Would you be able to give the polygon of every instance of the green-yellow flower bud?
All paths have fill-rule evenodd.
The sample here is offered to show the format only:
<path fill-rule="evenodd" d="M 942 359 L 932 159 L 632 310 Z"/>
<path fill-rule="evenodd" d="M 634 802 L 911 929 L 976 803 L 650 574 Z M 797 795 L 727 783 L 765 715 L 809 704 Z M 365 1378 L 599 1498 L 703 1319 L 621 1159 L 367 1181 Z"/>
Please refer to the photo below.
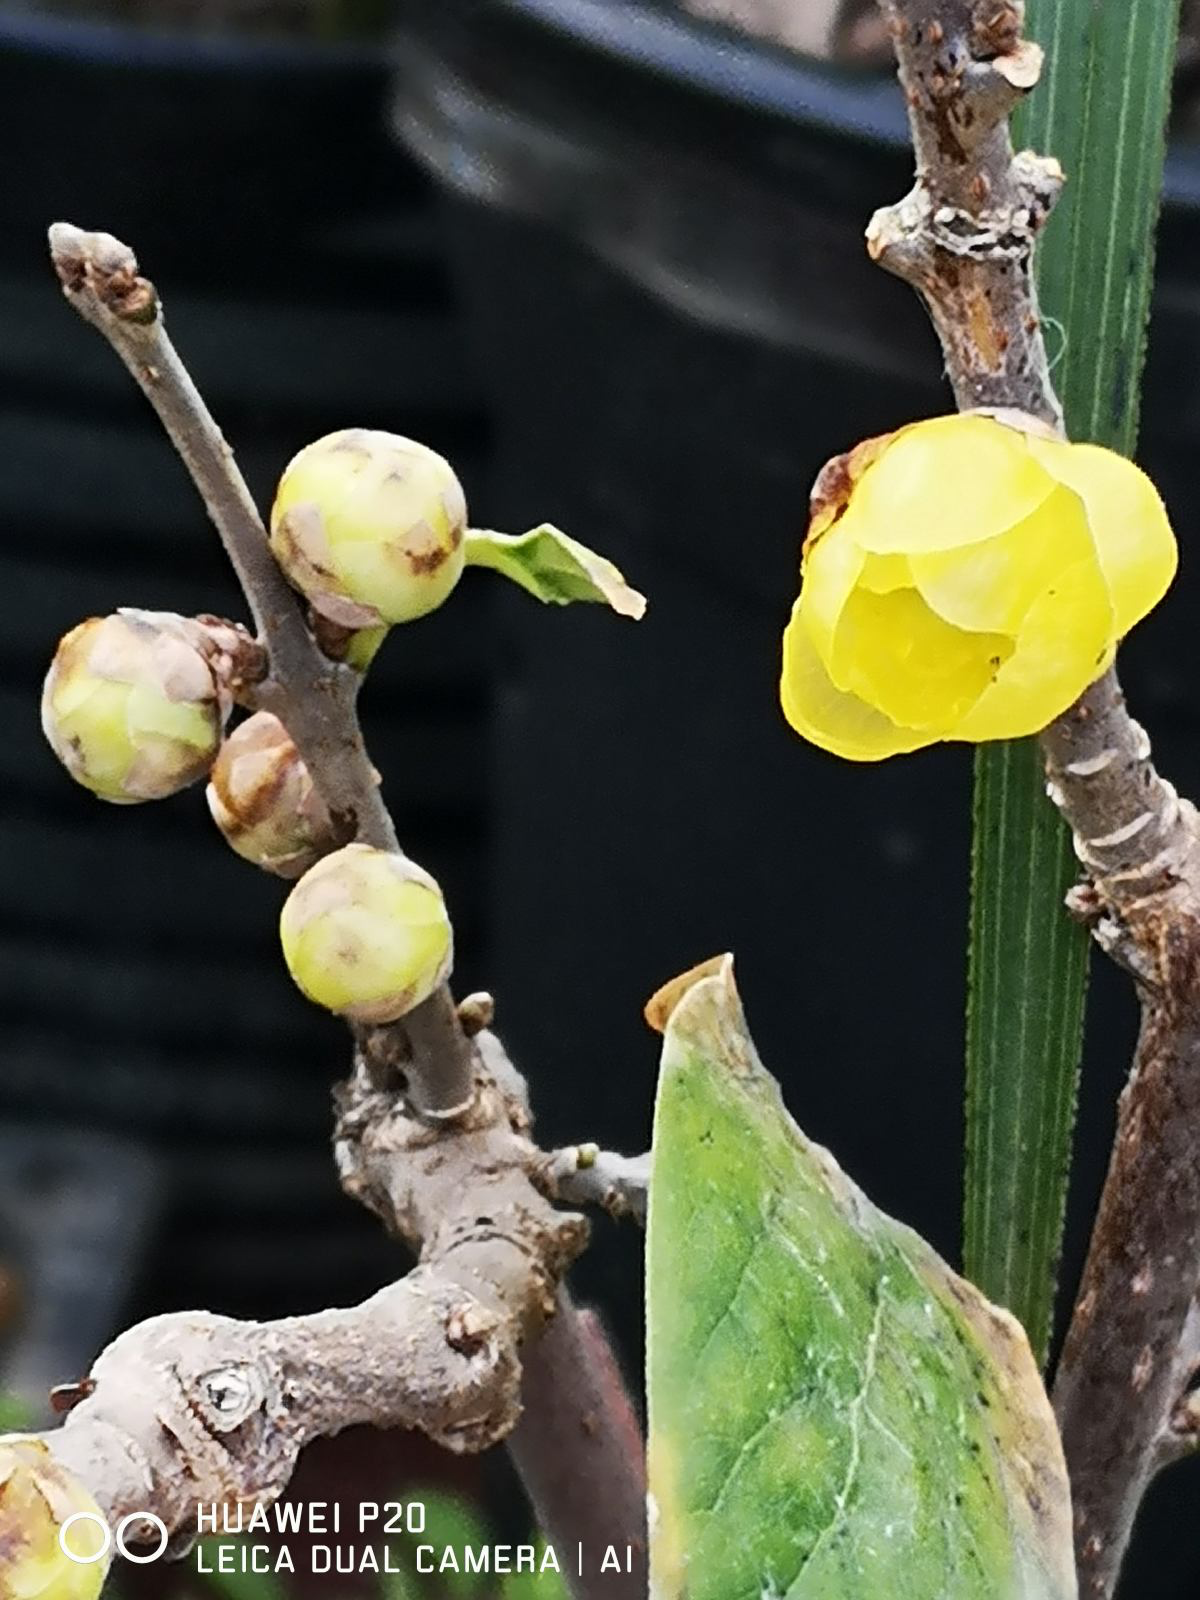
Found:
<path fill-rule="evenodd" d="M 99 1555 L 107 1539 L 98 1508 L 88 1491 L 58 1464 L 44 1442 L 31 1436 L 12 1435 L 0 1438 L 0 1594 L 7 1600 L 98 1600 L 110 1561 L 110 1554 Z M 75 1561 L 63 1548 L 59 1538 L 65 1522 L 78 1515 L 65 1534 Z"/>
<path fill-rule="evenodd" d="M 206 799 L 214 820 L 233 850 L 245 859 L 284 878 L 298 878 L 335 843 L 330 815 L 283 723 L 270 712 L 260 711 L 242 722 L 223 743 L 211 770 Z"/>
<path fill-rule="evenodd" d="M 203 631 L 194 623 L 167 614 L 121 611 L 111 616 L 86 620 L 61 639 L 43 688 L 42 725 L 48 742 L 71 776 L 102 799 L 118 804 L 164 798 L 190 785 L 206 773 L 217 751 L 225 713 L 224 700 L 205 652 Z"/>
<path fill-rule="evenodd" d="M 295 984 L 315 1003 L 355 1021 L 373 1025 L 394 1021 L 421 1003 L 449 976 L 453 957 L 452 929 L 440 888 L 431 876 L 401 856 L 356 842 L 328 855 L 309 870 L 291 892 L 281 913 L 280 932 L 285 959 Z"/>
<path fill-rule="evenodd" d="M 271 546 L 288 579 L 305 595 L 314 609 L 333 622 L 354 630 L 410 621 L 440 607 L 462 575 L 467 514 L 462 488 L 450 464 L 421 443 L 379 430 L 349 429 L 323 437 L 303 449 L 284 470 L 271 513 Z"/>

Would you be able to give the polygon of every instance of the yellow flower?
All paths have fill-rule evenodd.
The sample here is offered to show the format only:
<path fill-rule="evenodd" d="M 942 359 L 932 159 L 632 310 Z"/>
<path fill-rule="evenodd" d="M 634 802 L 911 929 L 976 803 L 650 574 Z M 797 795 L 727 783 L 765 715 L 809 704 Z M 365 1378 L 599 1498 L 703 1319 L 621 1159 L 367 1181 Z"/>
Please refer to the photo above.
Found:
<path fill-rule="evenodd" d="M 1124 458 L 1091 444 L 1068 444 L 1017 414 L 970 413 L 922 421 L 864 444 L 828 465 L 817 480 L 802 567 L 802 586 L 784 637 L 781 700 L 789 724 L 810 741 L 849 760 L 877 760 L 946 739 L 978 742 L 1035 734 L 1068 708 L 1110 664 L 1118 641 L 1162 598 L 1175 572 L 1178 552 L 1162 502 L 1146 475 Z"/>
<path fill-rule="evenodd" d="M 11 1435 L 0 1438 L 0 1594 L 7 1600 L 97 1600 L 110 1562 L 109 1552 L 102 1554 L 107 1540 L 98 1507 L 86 1489 L 57 1463 L 45 1443 L 31 1436 Z M 65 1553 L 59 1535 L 70 1518 L 76 1518 L 66 1532 L 66 1542 L 75 1559 Z"/>

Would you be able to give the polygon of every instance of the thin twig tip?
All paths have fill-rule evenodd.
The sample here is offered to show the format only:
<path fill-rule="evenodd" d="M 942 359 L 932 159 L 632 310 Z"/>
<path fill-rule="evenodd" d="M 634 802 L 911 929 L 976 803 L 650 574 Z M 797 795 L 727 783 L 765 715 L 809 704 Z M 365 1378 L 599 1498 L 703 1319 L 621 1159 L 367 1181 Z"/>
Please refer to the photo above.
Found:
<path fill-rule="evenodd" d="M 69 296 L 90 295 L 98 307 L 123 322 L 148 324 L 155 320 L 160 309 L 153 284 L 139 274 L 137 259 L 130 247 L 109 233 L 85 231 L 68 222 L 55 222 L 48 230 L 51 259 L 63 288 Z"/>

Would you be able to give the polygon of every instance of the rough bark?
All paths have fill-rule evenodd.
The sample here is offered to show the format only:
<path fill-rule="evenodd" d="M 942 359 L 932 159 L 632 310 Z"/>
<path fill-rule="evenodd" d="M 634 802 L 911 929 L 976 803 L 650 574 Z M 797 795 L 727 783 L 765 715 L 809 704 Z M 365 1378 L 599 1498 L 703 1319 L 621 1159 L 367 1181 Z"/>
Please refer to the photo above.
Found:
<path fill-rule="evenodd" d="M 355 1071 L 338 1093 L 335 1149 L 342 1185 L 419 1253 L 414 1271 L 359 1306 L 255 1325 L 199 1312 L 158 1317 L 121 1335 L 63 1399 L 74 1403 L 62 1427 L 44 1436 L 54 1455 L 78 1474 L 112 1519 L 149 1510 L 164 1521 L 178 1550 L 195 1535 L 195 1509 L 277 1497 L 306 1441 L 359 1422 L 419 1428 L 452 1450 L 481 1450 L 510 1436 L 525 1412 L 513 1451 L 552 1543 L 600 1537 L 639 1552 L 626 1594 L 645 1593 L 644 1459 L 636 1421 L 599 1324 L 582 1319 L 560 1286 L 564 1272 L 587 1241 L 585 1219 L 555 1206 L 565 1162 L 532 1143 L 527 1088 L 489 1028 L 493 1008 L 487 995 L 469 996 L 459 1008 L 446 986 L 398 1023 L 356 1031 Z M 58 224 L 51 231 L 52 258 L 67 298 L 111 343 L 155 409 L 199 489 L 245 591 L 268 668 L 243 686 L 245 703 L 274 711 L 290 732 L 341 835 L 395 851 L 400 847 L 355 715 L 358 674 L 323 655 L 270 551 L 264 527 L 228 447 L 167 336 L 160 301 L 127 247 L 109 236 Z M 631 1184 L 623 1159 L 595 1151 L 593 1164 Z M 575 1595 L 598 1593 L 598 1574 L 567 1575 Z M 587 1436 L 562 1430 L 581 1405 Z M 582 1497 L 572 1475 L 579 1469 L 591 1489 Z"/>

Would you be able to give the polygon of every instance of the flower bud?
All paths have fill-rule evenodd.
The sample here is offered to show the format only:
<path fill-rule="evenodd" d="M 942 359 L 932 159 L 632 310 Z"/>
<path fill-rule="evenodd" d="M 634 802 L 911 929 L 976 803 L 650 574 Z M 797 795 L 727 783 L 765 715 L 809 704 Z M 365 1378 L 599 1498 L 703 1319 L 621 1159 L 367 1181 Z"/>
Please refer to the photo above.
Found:
<path fill-rule="evenodd" d="M 72 777 L 101 798 L 118 804 L 164 798 L 192 784 L 206 772 L 216 753 L 227 708 L 210 664 L 204 629 L 186 619 L 165 614 L 123 610 L 104 618 L 93 618 L 78 625 L 61 640 L 43 687 L 42 726 L 49 744 Z"/>
<path fill-rule="evenodd" d="M 212 768 L 206 794 L 211 815 L 232 849 L 245 859 L 284 878 L 298 878 L 335 843 L 331 819 L 286 728 L 271 712 L 259 711 L 240 724 L 223 743 Z"/>
<path fill-rule="evenodd" d="M 0 1438 L 0 1594 L 7 1600 L 98 1600 L 112 1554 L 99 1555 L 108 1538 L 97 1505 L 85 1488 L 59 1465 L 44 1442 L 31 1436 L 12 1435 Z M 67 1529 L 65 1541 L 76 1560 L 64 1551 L 59 1535 L 69 1517 L 84 1514 Z"/>
<path fill-rule="evenodd" d="M 464 567 L 465 498 L 451 465 L 424 444 L 378 430 L 350 429 L 326 436 L 307 446 L 291 461 L 280 480 L 271 516 L 271 546 L 285 573 L 316 610 L 331 621 L 354 630 L 413 620 L 441 606 L 456 584 Z"/>
<path fill-rule="evenodd" d="M 453 954 L 452 929 L 442 895 L 435 879 L 402 856 L 355 842 L 324 857 L 292 888 L 279 922 L 284 955 L 293 980 L 312 1001 L 352 1020 L 373 1025 L 397 1020 L 422 1002 L 450 975 Z"/>

